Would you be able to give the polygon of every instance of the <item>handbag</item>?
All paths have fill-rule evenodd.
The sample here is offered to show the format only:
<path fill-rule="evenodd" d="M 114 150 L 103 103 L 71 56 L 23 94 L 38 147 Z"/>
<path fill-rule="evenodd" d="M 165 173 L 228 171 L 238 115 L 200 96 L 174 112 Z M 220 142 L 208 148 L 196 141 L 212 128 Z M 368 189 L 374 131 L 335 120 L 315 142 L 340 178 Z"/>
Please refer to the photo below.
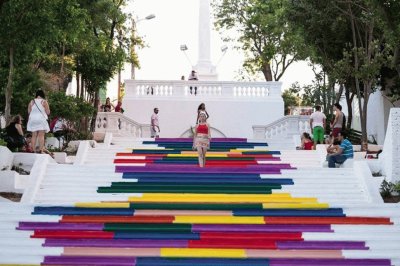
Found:
<path fill-rule="evenodd" d="M 25 138 L 22 136 L 18 136 L 14 137 L 7 135 L 4 137 L 4 141 L 11 145 L 15 146 L 20 147 L 24 145 L 25 145 Z"/>

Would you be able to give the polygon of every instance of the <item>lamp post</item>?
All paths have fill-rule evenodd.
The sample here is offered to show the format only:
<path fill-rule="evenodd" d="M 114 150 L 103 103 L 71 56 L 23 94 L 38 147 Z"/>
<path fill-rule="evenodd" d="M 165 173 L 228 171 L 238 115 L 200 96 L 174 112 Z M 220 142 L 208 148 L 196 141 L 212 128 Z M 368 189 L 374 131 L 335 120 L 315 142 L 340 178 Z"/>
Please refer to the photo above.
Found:
<path fill-rule="evenodd" d="M 154 14 L 150 14 L 144 18 L 140 19 L 132 19 L 132 34 L 131 39 L 133 43 L 131 45 L 131 57 L 134 56 L 135 46 L 135 39 L 136 25 L 141 21 L 146 20 L 150 20 L 155 18 L 156 17 Z M 135 79 L 135 63 L 133 60 L 131 63 L 131 79 Z"/>
<path fill-rule="evenodd" d="M 191 61 L 186 52 L 188 49 L 187 45 L 186 44 L 182 44 L 181 46 L 180 44 L 180 50 L 184 53 L 186 58 L 190 64 L 190 65 L 193 70 L 193 65 Z"/>

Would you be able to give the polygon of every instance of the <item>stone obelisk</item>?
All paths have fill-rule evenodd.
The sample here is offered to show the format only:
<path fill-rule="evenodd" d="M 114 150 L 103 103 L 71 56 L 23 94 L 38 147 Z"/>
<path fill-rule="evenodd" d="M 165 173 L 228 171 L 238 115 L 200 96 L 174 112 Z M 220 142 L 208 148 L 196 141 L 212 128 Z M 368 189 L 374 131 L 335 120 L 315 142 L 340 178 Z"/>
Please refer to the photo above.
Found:
<path fill-rule="evenodd" d="M 216 71 L 216 67 L 212 64 L 211 59 L 211 25 L 210 4 L 210 0 L 199 0 L 199 40 L 198 61 L 194 68 L 197 72 L 199 80 L 218 80 L 218 75 Z"/>

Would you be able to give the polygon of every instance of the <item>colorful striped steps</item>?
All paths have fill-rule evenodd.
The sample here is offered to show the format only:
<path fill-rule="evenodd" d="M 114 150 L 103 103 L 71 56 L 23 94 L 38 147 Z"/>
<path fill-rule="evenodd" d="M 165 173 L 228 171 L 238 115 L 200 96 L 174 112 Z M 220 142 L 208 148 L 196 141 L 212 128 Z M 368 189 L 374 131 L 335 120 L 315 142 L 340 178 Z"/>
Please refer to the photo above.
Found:
<path fill-rule="evenodd" d="M 89 178 L 85 179 L 83 173 L 72 177 L 54 172 L 54 181 L 45 179 L 36 204 L 19 213 L 23 216 L 7 217 L 11 226 L 17 227 L 24 237 L 31 236 L 33 243 L 22 241 L 29 250 L 25 259 L 21 256 L 20 264 L 27 262 L 44 265 L 230 265 L 386 265 L 396 264 L 400 255 L 394 255 L 394 248 L 378 249 L 380 243 L 396 243 L 399 226 L 393 223 L 397 218 L 390 218 L 392 208 L 384 207 L 375 212 L 368 212 L 368 207 L 364 208 L 360 197 L 358 206 L 352 203 L 342 208 L 339 201 L 334 204 L 328 204 L 315 196 L 315 190 L 309 189 L 311 194 L 305 193 L 309 184 L 329 176 L 328 185 L 335 186 L 334 180 L 340 183 L 342 179 L 347 185 L 340 185 L 342 194 L 335 197 L 344 197 L 358 186 L 353 186 L 347 170 L 333 173 L 325 170 L 307 172 L 293 168 L 278 161 L 276 167 L 269 163 L 262 167 L 252 163 L 266 159 L 248 154 L 240 160 L 244 150 L 229 150 L 224 153 L 231 154 L 233 159 L 222 157 L 224 150 L 214 154 L 211 160 L 232 162 L 237 161 L 240 166 L 232 167 L 210 166 L 211 171 L 185 171 L 195 167 L 171 162 L 194 161 L 193 152 L 160 155 L 148 154 L 135 159 L 147 161 L 140 167 L 148 171 L 123 172 L 99 178 L 87 168 Z M 241 188 L 263 188 L 272 186 L 271 194 L 209 193 L 212 188 L 230 188 L 237 191 Z M 145 188 L 196 188 L 200 186 L 205 188 L 204 193 L 145 193 Z M 96 193 L 96 189 L 102 186 L 106 188 L 115 187 L 140 187 L 140 193 Z M 57 193 L 60 204 L 39 204 L 40 200 L 51 199 L 51 193 Z M 3 261 L 17 262 L 0 252 L 0 266 Z M 0 244 L 12 239 L 17 234 L 9 234 Z M 321 189 L 317 195 L 328 191 L 330 197 L 334 197 L 333 191 Z M 128 159 L 135 156 L 123 155 L 116 159 Z M 5 251 L 17 255 L 16 251 L 10 248 Z M 270 156 L 263 150 L 254 153 Z M 32 216 L 22 214 L 27 211 L 34 212 Z M 304 180 L 301 186 L 297 186 L 297 180 Z M 252 172 L 254 166 L 259 167 L 257 172 Z M 71 199 L 78 199 L 74 205 Z M 271 169 L 279 169 L 271 174 Z M 306 177 L 301 171 L 312 177 Z M 83 194 L 90 190 L 92 194 Z M 177 168 L 186 170 L 180 172 Z M 41 256 L 33 257 L 35 253 Z"/>

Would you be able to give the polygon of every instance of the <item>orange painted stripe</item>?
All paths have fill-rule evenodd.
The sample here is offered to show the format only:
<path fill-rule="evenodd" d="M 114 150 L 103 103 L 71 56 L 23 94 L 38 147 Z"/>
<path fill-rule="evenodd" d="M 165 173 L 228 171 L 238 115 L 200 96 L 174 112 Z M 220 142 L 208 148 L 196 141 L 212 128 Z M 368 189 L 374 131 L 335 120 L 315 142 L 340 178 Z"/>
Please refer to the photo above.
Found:
<path fill-rule="evenodd" d="M 390 220 L 390 218 L 386 218 L 364 217 L 264 217 L 265 224 L 373 224 L 377 225 L 378 224 L 387 225 L 394 224 Z"/>
<path fill-rule="evenodd" d="M 176 217 L 170 215 L 168 216 L 154 216 L 149 215 L 137 216 L 77 216 L 74 215 L 70 216 L 63 216 L 60 222 L 69 223 L 74 223 L 78 222 L 83 223 L 172 223 Z"/>

